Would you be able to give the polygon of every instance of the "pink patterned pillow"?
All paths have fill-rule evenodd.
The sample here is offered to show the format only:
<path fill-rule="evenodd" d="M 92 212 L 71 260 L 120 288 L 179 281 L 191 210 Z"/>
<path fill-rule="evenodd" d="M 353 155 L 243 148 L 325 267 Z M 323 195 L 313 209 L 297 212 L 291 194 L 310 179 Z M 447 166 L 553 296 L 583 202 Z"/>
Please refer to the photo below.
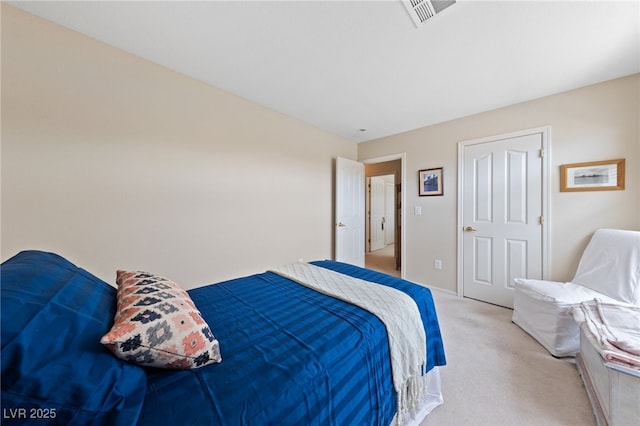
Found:
<path fill-rule="evenodd" d="M 140 365 L 174 369 L 190 369 L 221 362 L 219 344 L 212 332 L 186 291 L 168 279 L 144 272 L 118 270 L 116 281 L 118 288 L 116 313 L 113 328 L 101 338 L 101 343 L 111 350 L 117 357 Z"/>

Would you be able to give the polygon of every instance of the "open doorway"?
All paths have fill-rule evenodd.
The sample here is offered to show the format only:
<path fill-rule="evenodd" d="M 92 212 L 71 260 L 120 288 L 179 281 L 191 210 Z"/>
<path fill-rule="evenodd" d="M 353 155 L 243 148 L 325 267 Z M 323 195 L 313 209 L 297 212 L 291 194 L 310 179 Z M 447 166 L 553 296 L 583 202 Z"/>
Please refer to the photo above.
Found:
<path fill-rule="evenodd" d="M 399 277 L 402 275 L 401 225 L 402 221 L 401 210 L 401 192 L 402 160 L 396 160 L 365 164 L 365 175 L 367 183 L 365 220 L 366 224 L 365 233 L 365 267 Z"/>

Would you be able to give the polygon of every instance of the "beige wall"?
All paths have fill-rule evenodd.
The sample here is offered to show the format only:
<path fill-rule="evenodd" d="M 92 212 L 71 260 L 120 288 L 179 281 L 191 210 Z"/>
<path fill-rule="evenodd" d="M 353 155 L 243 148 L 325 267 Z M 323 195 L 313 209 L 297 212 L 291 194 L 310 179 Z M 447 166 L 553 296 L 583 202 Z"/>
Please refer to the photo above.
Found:
<path fill-rule="evenodd" d="M 551 279 L 569 280 L 591 232 L 600 226 L 640 229 L 640 129 L 640 76 L 637 75 L 357 145 L 2 4 L 2 261 L 22 249 L 36 248 L 58 252 L 104 279 L 112 280 L 116 268 L 140 268 L 166 275 L 190 287 L 263 270 L 275 264 L 304 259 L 332 257 L 333 159 L 337 156 L 363 160 L 406 152 L 406 252 L 404 259 L 408 279 L 454 291 L 456 283 L 457 142 L 537 127 L 551 126 L 551 162 L 552 259 Z M 623 157 L 627 159 L 626 191 L 559 193 L 558 169 L 561 164 Z M 445 195 L 441 197 L 417 197 L 417 170 L 444 166 Z M 432 269 L 435 257 L 444 260 L 441 272 Z M 415 205 L 423 206 L 423 216 L 412 215 Z"/>
<path fill-rule="evenodd" d="M 362 160 L 404 152 L 407 160 L 406 205 L 406 251 L 404 255 L 407 279 L 452 291 L 456 291 L 457 192 L 457 142 L 546 126 L 551 126 L 551 267 L 549 279 L 568 280 L 572 278 L 580 256 L 592 232 L 601 227 L 640 230 L 640 127 L 640 75 L 635 75 L 452 121 L 360 144 L 358 148 L 358 160 Z M 612 159 L 626 158 L 626 189 L 622 191 L 581 192 L 577 193 L 559 192 L 559 168 L 561 164 Z M 444 195 L 436 197 L 418 197 L 417 174 L 419 169 L 444 166 Z M 433 269 L 434 258 L 443 259 L 443 270 Z M 413 215 L 414 206 L 422 206 L 422 216 Z"/>
<path fill-rule="evenodd" d="M 332 254 L 334 157 L 356 158 L 358 145 L 105 45 L 2 4 L 2 261 L 23 249 L 39 249 L 57 252 L 106 280 L 113 280 L 116 268 L 136 268 L 164 274 L 188 288 L 246 274 L 260 272 L 273 265 L 304 259 L 330 258 Z"/>

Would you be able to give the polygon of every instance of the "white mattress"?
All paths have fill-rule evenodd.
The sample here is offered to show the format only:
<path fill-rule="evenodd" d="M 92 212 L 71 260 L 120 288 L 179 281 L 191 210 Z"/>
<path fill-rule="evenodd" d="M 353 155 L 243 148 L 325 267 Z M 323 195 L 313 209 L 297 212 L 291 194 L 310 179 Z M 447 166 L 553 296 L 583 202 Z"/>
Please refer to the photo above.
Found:
<path fill-rule="evenodd" d="M 443 398 L 441 388 L 440 367 L 433 367 L 427 374 L 423 376 L 425 389 L 426 389 L 418 406 L 408 412 L 404 417 L 402 426 L 419 426 L 431 411 L 443 403 Z M 392 421 L 391 426 L 397 426 L 397 414 Z"/>

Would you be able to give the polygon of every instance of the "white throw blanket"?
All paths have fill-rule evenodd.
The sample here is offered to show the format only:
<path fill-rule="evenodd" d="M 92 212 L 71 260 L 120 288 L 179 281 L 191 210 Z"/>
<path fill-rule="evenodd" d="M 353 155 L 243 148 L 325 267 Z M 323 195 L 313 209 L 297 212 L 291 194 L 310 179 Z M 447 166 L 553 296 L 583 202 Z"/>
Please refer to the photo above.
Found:
<path fill-rule="evenodd" d="M 424 391 L 422 376 L 423 369 L 426 364 L 426 337 L 419 310 L 414 300 L 404 292 L 390 287 L 366 281 L 307 263 L 295 263 L 275 268 L 273 272 L 320 292 L 360 307 L 377 316 L 386 326 L 389 345 L 394 387 L 398 395 L 398 423 L 402 423 L 403 415 L 418 403 Z"/>
<path fill-rule="evenodd" d="M 581 303 L 579 307 L 573 308 L 572 312 L 575 320 L 582 325 L 586 333 L 590 334 L 591 340 L 604 359 L 610 362 L 617 362 L 633 368 L 640 369 L 640 307 L 621 303 L 607 303 L 595 298 L 595 300 Z"/>

